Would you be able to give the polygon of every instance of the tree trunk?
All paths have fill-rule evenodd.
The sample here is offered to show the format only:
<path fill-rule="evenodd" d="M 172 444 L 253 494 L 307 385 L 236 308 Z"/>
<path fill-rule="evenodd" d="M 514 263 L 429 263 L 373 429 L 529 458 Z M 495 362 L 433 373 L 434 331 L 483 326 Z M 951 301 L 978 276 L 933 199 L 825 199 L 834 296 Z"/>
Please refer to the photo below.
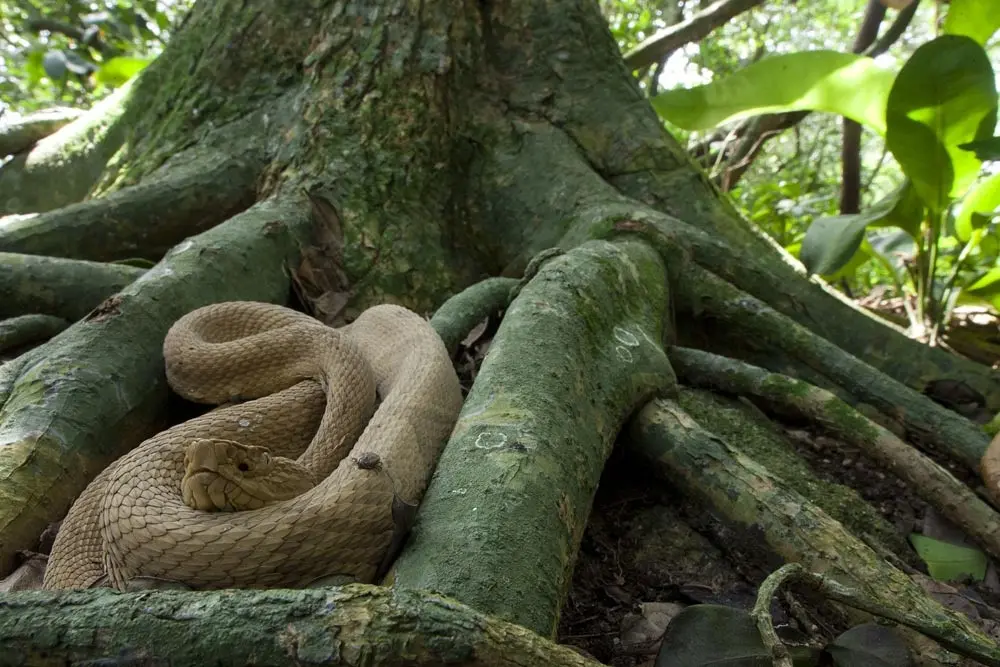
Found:
<path fill-rule="evenodd" d="M 364 0 L 359 4 L 264 0 L 201 0 L 165 50 L 116 100 L 49 136 L 68 162 L 104 165 L 87 183 L 91 198 L 60 200 L 60 208 L 6 204 L 1 213 L 48 212 L 0 225 L 0 251 L 111 261 L 143 257 L 160 262 L 55 338 L 2 366 L 0 383 L 0 568 L 9 569 L 18 550 L 29 549 L 47 523 L 58 519 L 100 469 L 163 425 L 167 402 L 161 345 L 169 324 L 199 305 L 236 298 L 301 303 L 330 324 L 345 322 L 375 303 L 396 302 L 428 315 L 465 287 L 492 276 L 467 295 L 478 307 L 450 306 L 439 313 L 442 337 L 451 349 L 482 313 L 506 305 L 507 278 L 523 277 L 421 506 L 411 539 L 392 574 L 392 596 L 423 607 L 403 591 L 411 586 L 438 592 L 552 638 L 603 463 L 626 422 L 629 445 L 659 473 L 730 518 L 729 529 L 758 531 L 771 562 L 798 559 L 817 571 L 878 572 L 863 588 L 880 603 L 912 602 L 914 615 L 963 636 L 951 645 L 998 665 L 996 645 L 885 564 L 819 507 L 784 487 L 729 441 L 712 467 L 701 467 L 697 445 L 716 439 L 673 402 L 674 376 L 664 347 L 675 343 L 735 356 L 825 386 L 853 406 L 863 400 L 898 420 L 908 432 L 972 467 L 988 442 L 984 434 L 919 393 L 929 380 L 945 377 L 964 381 L 1000 410 L 997 372 L 910 340 L 804 274 L 775 244 L 749 229 L 667 134 L 632 80 L 593 0 L 511 0 L 483 3 Z M 66 596 L 20 593 L 0 601 L 0 645 L 15 646 L 24 662 L 43 665 L 42 650 L 66 660 L 122 655 L 149 645 L 140 627 L 99 635 L 71 618 L 83 605 L 94 624 L 154 607 L 195 622 L 190 646 L 176 645 L 177 664 L 196 664 L 226 650 L 243 656 L 250 635 L 223 631 L 248 625 L 231 617 L 242 605 L 305 604 L 300 613 L 311 623 L 331 611 L 311 603 L 338 592 L 110 594 L 91 590 Z M 301 662 L 329 658 L 354 639 L 351 614 L 334 606 L 333 625 L 347 636 Z M 403 656 L 358 650 L 337 664 L 400 664 Z M 85 122 L 105 128 L 100 150 L 69 140 Z M 23 161 L 5 169 L 1 184 L 36 178 Z M 785 525 L 780 518 L 792 501 L 812 526 Z M 287 621 L 280 611 L 260 619 L 262 633 Z M 479 664 L 468 643 L 452 655 L 462 664 Z M 143 611 L 153 634 L 170 629 Z M 217 614 L 233 625 L 208 627 Z"/>

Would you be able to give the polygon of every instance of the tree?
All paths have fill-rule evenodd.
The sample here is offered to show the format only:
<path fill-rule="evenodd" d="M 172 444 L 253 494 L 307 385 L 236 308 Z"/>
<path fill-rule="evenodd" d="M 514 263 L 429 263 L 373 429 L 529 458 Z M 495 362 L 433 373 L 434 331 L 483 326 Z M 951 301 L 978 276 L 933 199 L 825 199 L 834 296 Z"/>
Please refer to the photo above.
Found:
<path fill-rule="evenodd" d="M 552 639 L 601 470 L 616 441 L 692 498 L 711 505 L 747 546 L 853 586 L 874 610 L 904 610 L 894 618 L 988 664 L 1000 664 L 1000 650 L 963 616 L 946 609 L 854 535 L 871 527 L 872 515 L 809 496 L 808 485 L 780 478 L 740 449 L 747 444 L 716 436 L 710 414 L 695 420 L 678 400 L 679 383 L 744 394 L 778 411 L 806 416 L 857 442 L 916 487 L 991 554 L 1000 555 L 1000 521 L 991 508 L 944 469 L 846 405 L 861 405 L 914 440 L 977 471 L 988 441 L 982 430 L 919 393 L 930 380 L 945 377 L 963 382 L 1000 409 L 995 371 L 912 341 L 804 273 L 782 250 L 747 226 L 666 132 L 628 73 L 596 4 L 585 0 L 491 3 L 198 2 L 159 58 L 128 86 L 38 145 L 0 176 L 0 198 L 10 216 L 0 225 L 5 297 L 54 282 L 24 268 L 41 256 L 107 298 L 82 318 L 55 299 L 20 300 L 17 314 L 76 320 L 60 334 L 0 368 L 1 560 L 5 571 L 106 464 L 164 425 L 168 402 L 160 345 L 170 324 L 197 306 L 224 300 L 300 301 L 329 324 L 349 320 L 371 305 L 389 300 L 431 314 L 450 347 L 486 312 L 505 312 L 386 591 L 364 586 L 294 592 L 16 593 L 0 604 L 0 642 L 28 665 L 118 656 L 227 664 L 327 661 L 343 664 L 451 661 L 483 665 L 506 650 L 512 662 L 586 663 L 585 659 L 524 632 Z M 126 285 L 114 262 L 137 259 L 156 264 Z"/>

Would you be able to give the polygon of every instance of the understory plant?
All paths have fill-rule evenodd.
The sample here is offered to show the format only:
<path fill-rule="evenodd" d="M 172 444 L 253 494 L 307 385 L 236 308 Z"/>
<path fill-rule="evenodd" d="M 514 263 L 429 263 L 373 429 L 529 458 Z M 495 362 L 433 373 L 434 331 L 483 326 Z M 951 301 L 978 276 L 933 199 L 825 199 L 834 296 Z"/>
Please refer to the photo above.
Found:
<path fill-rule="evenodd" d="M 786 244 L 786 249 L 796 253 L 809 272 L 833 279 L 849 275 L 871 259 L 884 268 L 904 302 L 909 321 L 909 333 L 934 344 L 957 303 L 978 302 L 1000 309 L 1000 244 L 996 214 L 1000 201 L 1000 172 L 992 162 L 1000 157 L 1000 138 L 995 137 L 998 98 L 995 73 L 983 46 L 1000 26 L 1000 6 L 990 0 L 954 0 L 939 36 L 917 48 L 898 71 L 886 69 L 867 56 L 822 50 L 767 56 L 734 74 L 702 86 L 673 89 L 654 96 L 653 103 L 661 117 L 684 130 L 706 130 L 731 121 L 763 114 L 806 110 L 839 114 L 879 134 L 905 177 L 891 193 L 858 214 L 815 218 L 799 244 Z"/>

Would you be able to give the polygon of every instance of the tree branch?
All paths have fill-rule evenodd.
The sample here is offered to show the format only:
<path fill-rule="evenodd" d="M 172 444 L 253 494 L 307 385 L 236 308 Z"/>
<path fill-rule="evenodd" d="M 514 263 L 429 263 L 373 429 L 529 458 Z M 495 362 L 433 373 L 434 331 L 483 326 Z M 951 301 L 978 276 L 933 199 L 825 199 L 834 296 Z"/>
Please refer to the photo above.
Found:
<path fill-rule="evenodd" d="M 62 34 L 87 46 L 91 46 L 105 55 L 116 55 L 118 50 L 102 41 L 99 35 L 95 35 L 91 40 L 84 41 L 85 34 L 83 30 L 74 25 L 52 19 L 42 17 L 27 20 L 24 25 L 27 30 L 37 33 L 43 31 L 47 31 Z"/>
<path fill-rule="evenodd" d="M 689 19 L 661 31 L 644 41 L 624 56 L 624 61 L 630 70 L 636 70 L 666 58 L 671 52 L 688 43 L 700 40 L 717 28 L 736 16 L 762 4 L 764 0 L 720 0 Z"/>

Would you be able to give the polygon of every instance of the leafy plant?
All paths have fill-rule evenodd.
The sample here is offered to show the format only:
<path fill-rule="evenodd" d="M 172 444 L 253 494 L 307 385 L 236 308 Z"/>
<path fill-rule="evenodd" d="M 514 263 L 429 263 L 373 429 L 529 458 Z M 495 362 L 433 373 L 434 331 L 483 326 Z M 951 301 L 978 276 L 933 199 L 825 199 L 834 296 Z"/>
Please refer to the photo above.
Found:
<path fill-rule="evenodd" d="M 906 300 L 912 331 L 935 340 L 955 305 L 962 300 L 987 302 L 1000 310 L 1000 269 L 974 270 L 974 260 L 988 268 L 997 262 L 995 211 L 1000 205 L 1000 176 L 986 174 L 982 163 L 1000 155 L 1000 139 L 994 137 L 998 100 L 993 68 L 982 45 L 1000 26 L 1000 6 L 991 0 L 952 0 L 942 35 L 920 46 L 897 73 L 884 69 L 868 57 L 823 50 L 785 54 L 764 58 L 732 75 L 702 86 L 664 91 L 652 100 L 661 117 L 686 130 L 705 130 L 733 120 L 768 113 L 810 110 L 833 113 L 855 120 L 882 136 L 906 178 L 893 193 L 860 214 L 815 218 L 802 240 L 798 255 L 809 271 L 830 277 L 872 259 L 888 270 L 898 291 L 912 295 L 913 307 Z"/>
<path fill-rule="evenodd" d="M 88 106 L 134 76 L 160 51 L 168 38 L 170 27 L 191 4 L 191 0 L 180 0 L 163 3 L 155 0 L 102 0 L 84 3 L 79 0 L 35 0 L 30 3 L 0 0 L 0 101 L 0 114 L 6 105 L 16 112 L 27 112 L 53 105 Z"/>

